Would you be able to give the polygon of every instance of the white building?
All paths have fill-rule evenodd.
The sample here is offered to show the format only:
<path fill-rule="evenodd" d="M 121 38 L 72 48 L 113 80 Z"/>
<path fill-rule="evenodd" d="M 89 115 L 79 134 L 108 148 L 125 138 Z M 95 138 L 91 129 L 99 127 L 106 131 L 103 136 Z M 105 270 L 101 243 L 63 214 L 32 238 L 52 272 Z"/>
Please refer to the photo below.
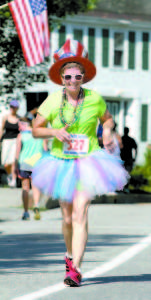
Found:
<path fill-rule="evenodd" d="M 124 126 L 130 127 L 130 136 L 134 137 L 138 145 L 138 154 L 137 163 L 142 163 L 144 160 L 144 154 L 147 144 L 151 142 L 151 118 L 148 117 L 151 115 L 151 18 L 149 22 L 149 17 L 137 15 L 134 11 L 132 15 L 126 15 L 109 12 L 102 12 L 98 7 L 98 10 L 86 14 L 82 14 L 75 16 L 69 16 L 63 20 L 61 28 L 54 30 L 51 34 L 51 52 L 54 53 L 54 51 L 62 46 L 67 38 L 76 39 L 82 42 L 89 52 L 89 59 L 94 62 L 97 68 L 97 75 L 92 81 L 85 85 L 85 87 L 94 89 L 102 95 L 107 102 L 109 109 L 118 125 L 118 131 L 122 136 Z M 30 98 L 34 99 L 39 103 L 45 98 L 47 94 L 57 90 L 60 86 L 54 85 L 50 80 L 47 83 L 35 84 L 26 92 L 28 111 L 31 103 Z"/>

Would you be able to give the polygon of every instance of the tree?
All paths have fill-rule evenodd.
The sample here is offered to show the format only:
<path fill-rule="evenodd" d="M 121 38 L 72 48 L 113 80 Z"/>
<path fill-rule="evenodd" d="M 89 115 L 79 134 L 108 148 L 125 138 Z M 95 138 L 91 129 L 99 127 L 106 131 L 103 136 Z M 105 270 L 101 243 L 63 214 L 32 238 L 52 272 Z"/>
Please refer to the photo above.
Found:
<path fill-rule="evenodd" d="M 0 68 L 5 68 L 6 72 L 3 76 L 4 80 L 3 84 L 3 88 L 1 89 L 0 96 L 7 93 L 13 93 L 14 89 L 23 89 L 34 82 L 45 82 L 47 79 L 48 69 L 47 69 L 49 58 L 46 58 L 44 62 L 40 64 L 30 68 L 26 66 L 17 34 L 13 20 L 9 11 L 8 6 L 4 9 L 0 10 L 0 34 L 1 38 L 0 47 Z M 50 0 L 52 1 L 47 0 L 48 13 L 49 19 L 49 25 L 52 29 L 55 25 L 53 19 L 53 15 L 59 18 L 63 18 L 67 15 L 71 15 L 76 14 L 79 12 L 84 12 L 94 8 L 97 0 Z M 4 1 L 0 0 L 0 5 L 5 4 Z"/>

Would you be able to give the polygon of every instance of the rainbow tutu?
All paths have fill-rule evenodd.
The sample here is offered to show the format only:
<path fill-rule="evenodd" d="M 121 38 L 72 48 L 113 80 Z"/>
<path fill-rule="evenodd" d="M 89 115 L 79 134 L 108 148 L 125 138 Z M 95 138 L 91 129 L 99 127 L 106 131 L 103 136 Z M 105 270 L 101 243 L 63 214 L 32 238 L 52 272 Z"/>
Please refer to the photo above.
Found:
<path fill-rule="evenodd" d="M 72 202 L 77 191 L 85 192 L 89 200 L 93 200 L 97 195 L 101 195 L 118 190 L 122 190 L 126 184 L 128 180 L 129 176 L 127 172 L 123 166 L 122 162 L 120 158 L 108 153 L 104 150 L 101 149 L 92 153 L 86 157 L 82 158 L 74 159 L 62 159 L 55 157 L 50 154 L 43 157 L 38 161 L 33 170 L 32 177 L 33 184 L 44 194 L 49 195 L 53 199 L 58 199 L 61 201 Z"/>

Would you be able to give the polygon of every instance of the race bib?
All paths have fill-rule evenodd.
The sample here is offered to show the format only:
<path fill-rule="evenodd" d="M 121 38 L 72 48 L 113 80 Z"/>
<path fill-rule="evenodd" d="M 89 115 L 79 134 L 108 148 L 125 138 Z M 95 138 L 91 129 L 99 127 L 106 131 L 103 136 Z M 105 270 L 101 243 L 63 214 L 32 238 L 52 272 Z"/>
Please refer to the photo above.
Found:
<path fill-rule="evenodd" d="M 83 155 L 88 153 L 89 147 L 89 140 L 87 136 L 82 134 L 72 134 L 71 137 L 70 141 L 64 143 L 63 151 L 65 155 L 66 154 L 71 155 L 69 154 L 76 155 Z"/>

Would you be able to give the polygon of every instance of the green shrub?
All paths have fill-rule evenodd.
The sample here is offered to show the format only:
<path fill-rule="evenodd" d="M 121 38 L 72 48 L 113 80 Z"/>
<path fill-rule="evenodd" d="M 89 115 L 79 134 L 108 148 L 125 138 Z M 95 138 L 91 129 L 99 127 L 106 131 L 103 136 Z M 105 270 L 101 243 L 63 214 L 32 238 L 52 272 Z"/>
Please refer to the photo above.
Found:
<path fill-rule="evenodd" d="M 131 174 L 131 178 L 129 186 L 130 189 L 133 190 L 135 189 L 146 192 L 151 193 L 151 150 L 148 146 L 144 155 L 145 157 L 145 161 L 143 165 L 136 165 L 132 171 Z"/>

